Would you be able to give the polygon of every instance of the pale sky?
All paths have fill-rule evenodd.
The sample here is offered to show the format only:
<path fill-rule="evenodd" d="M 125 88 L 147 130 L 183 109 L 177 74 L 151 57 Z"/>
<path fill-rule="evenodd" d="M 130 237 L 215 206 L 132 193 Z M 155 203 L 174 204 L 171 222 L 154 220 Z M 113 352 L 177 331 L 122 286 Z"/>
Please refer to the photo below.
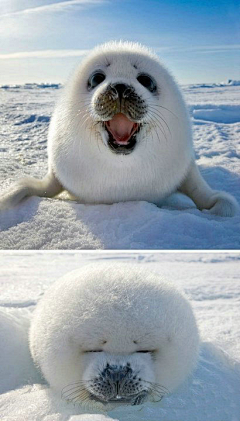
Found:
<path fill-rule="evenodd" d="M 127 40 L 139 42 L 152 48 L 180 83 L 220 82 L 229 79 L 240 79 L 240 0 L 107 0 L 0 0 L 0 85 L 33 82 L 64 82 L 85 54 L 97 44 L 111 40 Z"/>

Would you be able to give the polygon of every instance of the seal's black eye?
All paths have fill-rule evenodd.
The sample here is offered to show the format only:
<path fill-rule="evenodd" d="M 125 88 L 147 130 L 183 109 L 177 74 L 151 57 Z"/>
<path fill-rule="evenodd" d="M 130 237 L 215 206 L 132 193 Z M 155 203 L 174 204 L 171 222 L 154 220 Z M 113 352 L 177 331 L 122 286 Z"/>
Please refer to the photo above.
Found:
<path fill-rule="evenodd" d="M 139 74 L 137 78 L 138 82 L 151 92 L 153 93 L 156 92 L 157 88 L 155 81 L 148 75 L 144 74 Z"/>
<path fill-rule="evenodd" d="M 89 90 L 93 89 L 98 85 L 104 81 L 106 77 L 103 72 L 96 72 L 89 78 L 88 83 L 88 88 Z"/>

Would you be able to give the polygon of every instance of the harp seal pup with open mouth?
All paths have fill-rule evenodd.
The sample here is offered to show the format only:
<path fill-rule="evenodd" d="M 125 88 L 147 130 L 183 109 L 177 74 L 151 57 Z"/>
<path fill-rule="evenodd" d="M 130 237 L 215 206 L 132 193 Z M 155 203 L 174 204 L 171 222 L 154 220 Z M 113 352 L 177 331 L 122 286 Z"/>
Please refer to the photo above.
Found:
<path fill-rule="evenodd" d="M 148 201 L 160 206 L 169 195 L 178 190 L 191 198 L 199 209 L 207 209 L 212 213 L 223 216 L 233 216 L 238 208 L 236 200 L 228 193 L 212 190 L 202 177 L 194 160 L 191 127 L 186 105 L 178 86 L 170 74 L 151 51 L 138 44 L 127 42 L 111 42 L 97 47 L 85 58 L 66 85 L 52 117 L 50 125 L 48 143 L 48 173 L 44 179 L 24 178 L 10 188 L 0 199 L 0 208 L 4 209 L 14 205 L 27 196 L 36 195 L 46 197 L 54 197 L 63 190 L 68 190 L 80 203 L 97 204 L 110 204 L 123 201 Z"/>
<path fill-rule="evenodd" d="M 32 357 L 52 389 L 65 400 L 80 404 L 84 408 L 97 408 L 101 410 L 108 410 L 121 404 L 130 405 L 139 405 L 146 401 L 159 401 L 179 386 L 193 370 L 198 359 L 199 343 L 199 335 L 195 319 L 190 305 L 186 298 L 169 283 L 165 281 L 157 274 L 136 265 L 100 263 L 88 265 L 68 274 L 51 286 L 37 305 L 31 325 L 29 338 Z"/>

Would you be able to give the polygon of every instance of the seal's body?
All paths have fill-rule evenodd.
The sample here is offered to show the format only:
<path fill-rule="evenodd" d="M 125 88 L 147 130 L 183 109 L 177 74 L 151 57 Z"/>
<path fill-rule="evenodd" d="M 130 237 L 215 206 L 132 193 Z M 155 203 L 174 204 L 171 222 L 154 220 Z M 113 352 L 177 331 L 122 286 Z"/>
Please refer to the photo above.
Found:
<path fill-rule="evenodd" d="M 159 204 L 163 198 L 176 190 L 188 171 L 193 155 L 191 129 L 184 101 L 175 83 L 169 74 L 147 50 L 131 44 L 114 44 L 95 50 L 81 66 L 65 89 L 62 99 L 54 114 L 49 133 L 49 164 L 63 186 L 83 202 L 88 203 L 111 203 L 132 200 L 145 200 Z M 150 74 L 158 87 L 152 92 L 141 84 L 137 78 L 139 74 Z M 99 85 L 87 91 L 88 76 L 97 71 L 106 77 Z M 134 130 L 134 121 L 138 125 L 134 139 L 123 140 Z M 123 91 L 120 107 L 114 96 L 116 90 L 121 98 L 121 86 Z M 104 115 L 98 105 L 99 100 L 106 109 Z M 113 142 L 109 144 L 109 136 L 115 135 Z M 115 104 L 118 112 L 114 115 Z M 135 115 L 129 116 L 132 109 Z M 112 125 L 112 133 L 108 130 Z M 129 148 L 134 141 L 133 148 Z M 111 145 L 117 146 L 114 150 Z M 126 92 L 124 97 L 124 87 Z"/>
<path fill-rule="evenodd" d="M 207 208 L 213 213 L 225 216 L 231 216 L 236 212 L 237 206 L 236 201 L 228 194 L 214 191 L 205 183 L 196 166 L 193 151 L 191 127 L 185 103 L 177 84 L 155 55 L 146 48 L 137 44 L 112 42 L 96 48 L 81 64 L 64 89 L 62 96 L 57 106 L 50 124 L 48 148 L 49 162 L 49 172 L 44 180 L 24 179 L 2 199 L 0 207 L 11 206 L 26 196 L 34 194 L 51 197 L 66 189 L 82 203 L 105 203 L 109 204 L 122 201 L 145 200 L 161 205 L 165 198 L 178 189 L 193 199 L 199 209 Z"/>
<path fill-rule="evenodd" d="M 65 276 L 54 284 L 46 293 L 37 306 L 30 331 L 30 347 L 33 358 L 52 388 L 68 400 L 95 406 L 108 408 L 112 405 L 125 404 L 137 405 L 148 399 L 159 400 L 178 386 L 187 377 L 194 367 L 197 360 L 199 340 L 195 319 L 189 304 L 179 292 L 158 275 L 135 265 L 123 264 L 98 264 L 86 266 Z"/>

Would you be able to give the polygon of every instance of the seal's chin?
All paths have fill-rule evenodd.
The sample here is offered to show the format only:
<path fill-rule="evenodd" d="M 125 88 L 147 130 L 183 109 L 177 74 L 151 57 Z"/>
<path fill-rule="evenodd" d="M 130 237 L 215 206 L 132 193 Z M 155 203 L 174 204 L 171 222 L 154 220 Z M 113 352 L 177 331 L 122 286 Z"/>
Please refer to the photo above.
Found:
<path fill-rule="evenodd" d="M 144 402 L 148 399 L 148 391 L 146 390 L 142 390 L 142 391 L 132 394 L 125 396 L 121 394 L 116 393 L 115 392 L 113 396 L 109 397 L 103 395 L 101 396 L 98 395 L 90 392 L 90 400 L 103 404 L 104 406 L 109 405 L 117 406 L 122 405 L 129 405 L 133 406 L 142 404 Z"/>
<path fill-rule="evenodd" d="M 139 123 L 134 122 L 128 119 L 126 115 L 121 113 L 117 113 L 112 119 L 105 122 L 104 125 L 106 131 L 108 135 L 107 140 L 109 148 L 114 152 L 120 154 L 125 154 L 123 155 L 129 154 L 133 151 L 136 145 L 137 141 L 137 134 L 140 129 Z"/>
<path fill-rule="evenodd" d="M 133 398 L 131 397 L 127 398 L 119 396 L 117 396 L 114 398 L 107 400 L 102 399 L 92 394 L 91 393 L 90 398 L 91 400 L 97 402 L 101 403 L 104 405 L 113 404 L 111 405 L 117 406 L 122 404 L 124 405 L 128 404 L 132 404 Z"/>
<path fill-rule="evenodd" d="M 106 400 L 100 398 L 92 394 L 90 394 L 90 400 L 100 403 L 104 406 L 110 405 L 114 407 L 122 405 L 129 405 L 134 406 L 139 405 L 145 401 L 146 399 L 146 395 L 148 395 L 144 393 L 143 395 L 139 394 L 127 397 L 118 396 L 118 395 L 113 398 Z"/>

